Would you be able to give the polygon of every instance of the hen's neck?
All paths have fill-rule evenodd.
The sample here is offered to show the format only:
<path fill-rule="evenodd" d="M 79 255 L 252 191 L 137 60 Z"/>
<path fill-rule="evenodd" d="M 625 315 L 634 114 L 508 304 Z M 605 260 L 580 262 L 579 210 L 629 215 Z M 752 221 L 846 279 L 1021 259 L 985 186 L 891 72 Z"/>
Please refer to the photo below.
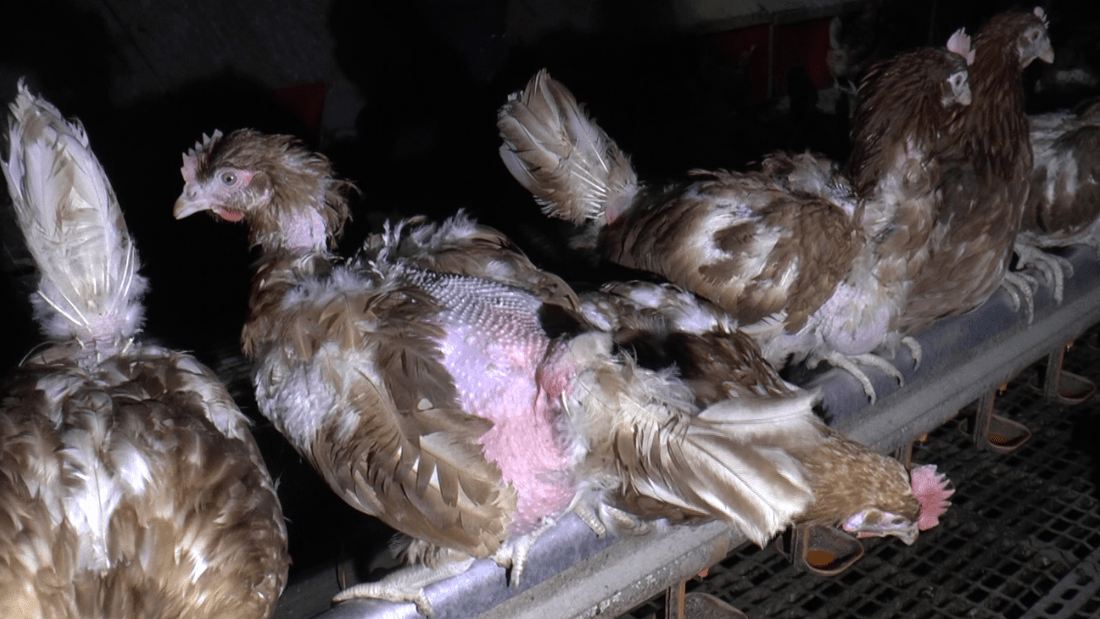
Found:
<path fill-rule="evenodd" d="M 242 332 L 242 348 L 246 356 L 254 360 L 264 351 L 268 343 L 278 338 L 279 328 L 283 321 L 284 299 L 307 278 L 323 277 L 331 271 L 332 264 L 326 251 L 296 250 L 265 251 L 253 279 L 249 303 L 249 315 Z"/>
<path fill-rule="evenodd" d="M 1014 33 L 1005 33 L 999 29 L 987 36 L 980 35 L 976 41 L 977 55 L 970 71 L 973 94 L 971 105 L 964 108 L 957 120 L 962 120 L 960 140 L 965 146 L 966 151 L 963 156 L 973 161 L 979 171 L 986 169 L 1001 178 L 1011 180 L 1027 173 L 1031 166 L 1031 153 L 1027 123 L 1023 108 L 1022 70 L 1014 41 Z"/>

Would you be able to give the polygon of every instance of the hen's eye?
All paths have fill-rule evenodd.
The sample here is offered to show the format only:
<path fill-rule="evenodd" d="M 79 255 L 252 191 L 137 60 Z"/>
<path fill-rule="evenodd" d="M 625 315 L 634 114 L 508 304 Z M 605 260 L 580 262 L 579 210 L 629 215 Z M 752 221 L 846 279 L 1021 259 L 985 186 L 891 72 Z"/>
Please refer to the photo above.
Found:
<path fill-rule="evenodd" d="M 236 183 L 237 179 L 236 175 L 231 172 L 223 172 L 220 178 L 222 182 L 226 185 L 232 185 Z"/>

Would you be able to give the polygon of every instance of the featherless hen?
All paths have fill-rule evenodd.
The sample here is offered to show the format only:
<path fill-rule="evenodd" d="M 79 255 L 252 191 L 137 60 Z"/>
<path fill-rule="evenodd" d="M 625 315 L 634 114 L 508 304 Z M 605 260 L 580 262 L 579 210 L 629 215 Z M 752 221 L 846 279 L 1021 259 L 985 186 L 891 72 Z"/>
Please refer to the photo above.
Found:
<path fill-rule="evenodd" d="M 21 230 L 41 274 L 33 310 L 50 342 L 27 356 L 7 385 L 0 414 L 0 616 L 15 618 L 270 618 L 288 576 L 287 538 L 280 505 L 246 420 L 212 372 L 190 356 L 135 341 L 144 317 L 141 298 L 147 286 L 115 196 L 79 122 L 64 120 L 56 108 L 31 94 L 21 83 L 11 110 L 8 152 L 3 168 Z"/>
<path fill-rule="evenodd" d="M 206 138 L 184 157 L 185 189 L 174 207 L 177 218 L 206 210 L 227 221 L 245 221 L 262 251 L 242 339 L 244 350 L 256 363 L 255 386 L 260 409 L 346 502 L 413 538 L 405 553 L 412 567 L 341 593 L 337 600 L 363 596 L 415 602 L 424 613 L 432 610 L 422 587 L 440 578 L 465 570 L 474 558 L 490 557 L 512 568 L 513 583 L 520 578 L 529 544 L 558 517 L 575 509 L 597 530 L 659 515 L 680 521 L 721 518 L 761 544 L 807 507 L 813 497 L 801 466 L 788 452 L 823 440 L 807 394 L 767 401 L 728 399 L 699 410 L 682 380 L 640 367 L 614 349 L 610 335 L 588 327 L 576 310 L 576 296 L 562 280 L 538 270 L 500 234 L 459 216 L 438 226 L 418 220 L 402 222 L 370 240 L 356 261 L 342 264 L 328 249 L 349 213 L 342 192 L 350 185 L 334 178 L 329 162 L 292 138 L 241 130 Z"/>
<path fill-rule="evenodd" d="M 899 234 L 890 224 L 890 217 L 858 201 L 846 179 L 830 163 L 809 155 L 769 157 L 762 172 L 692 171 L 684 181 L 654 188 L 640 183 L 626 155 L 588 116 L 564 86 L 542 71 L 500 109 L 497 123 L 504 141 L 499 153 L 512 175 L 537 198 L 546 213 L 582 225 L 573 243 L 580 248 L 595 249 L 615 263 L 658 274 L 722 307 L 760 344 L 766 358 L 775 365 L 804 360 L 812 367 L 823 360 L 843 368 L 857 378 L 870 399 L 876 398 L 872 384 L 858 364 L 874 366 L 900 380 L 902 374 L 874 351 L 890 342 L 898 309 L 905 299 L 904 272 L 879 254 L 910 249 L 906 243 L 889 238 Z M 935 56 L 949 68 L 924 75 L 940 107 L 968 103 L 964 60 L 952 61 L 950 51 Z M 904 161 L 917 147 L 918 137 L 909 127 L 908 117 L 897 135 L 870 135 L 865 149 L 875 156 Z M 878 180 L 868 164 L 864 185 L 905 184 L 905 179 Z M 898 202 L 896 190 L 886 195 Z"/>
<path fill-rule="evenodd" d="M 1073 275 L 1073 266 L 1064 258 L 1042 252 L 1042 248 L 1065 247 L 1076 244 L 1088 245 L 1100 256 L 1100 137 L 1100 105 L 1095 104 L 1078 113 L 1064 110 L 1029 117 L 1030 139 L 1034 157 L 1027 203 L 1023 215 L 1016 250 L 1023 265 L 1034 265 L 1042 271 L 1053 284 L 1054 300 L 1060 303 L 1063 296 L 1063 277 Z"/>
<path fill-rule="evenodd" d="M 972 105 L 954 109 L 941 131 L 932 155 L 940 169 L 937 189 L 942 195 L 929 239 L 927 260 L 913 282 L 908 301 L 899 322 L 899 329 L 906 334 L 919 333 L 941 318 L 963 314 L 984 303 L 1003 283 L 1030 318 L 1032 286 L 1008 269 L 1028 194 L 1033 158 L 1023 106 L 1022 72 L 1033 60 L 1054 61 L 1044 12 L 1039 7 L 1031 13 L 1006 13 L 995 16 L 979 31 L 974 40 L 975 56 L 969 67 Z"/>

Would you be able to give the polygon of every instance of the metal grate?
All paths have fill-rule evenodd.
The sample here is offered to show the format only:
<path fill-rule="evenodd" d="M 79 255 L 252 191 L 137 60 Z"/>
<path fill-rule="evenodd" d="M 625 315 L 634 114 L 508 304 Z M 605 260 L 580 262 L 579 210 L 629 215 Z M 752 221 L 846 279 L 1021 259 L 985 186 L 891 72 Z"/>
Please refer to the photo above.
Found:
<path fill-rule="evenodd" d="M 785 560 L 775 549 L 743 545 L 709 570 L 709 576 L 688 581 L 686 589 L 714 594 L 745 612 L 752 618 L 888 618 L 892 617 L 1049 618 L 1100 617 L 1100 405 L 1095 397 L 1076 407 L 1052 406 L 1027 382 L 1039 373 L 1033 366 L 1012 382 L 997 400 L 998 414 L 1027 424 L 1034 434 L 1029 442 L 1012 454 L 1002 455 L 976 449 L 952 420 L 914 448 L 913 461 L 938 464 L 959 488 L 940 527 L 921 535 L 915 544 L 907 548 L 893 539 L 867 541 L 865 557 L 838 577 L 826 578 L 802 572 Z M 1065 368 L 1100 382 L 1100 349 L 1077 345 L 1066 354 Z M 663 616 L 663 597 L 655 598 L 622 617 L 637 619 Z"/>

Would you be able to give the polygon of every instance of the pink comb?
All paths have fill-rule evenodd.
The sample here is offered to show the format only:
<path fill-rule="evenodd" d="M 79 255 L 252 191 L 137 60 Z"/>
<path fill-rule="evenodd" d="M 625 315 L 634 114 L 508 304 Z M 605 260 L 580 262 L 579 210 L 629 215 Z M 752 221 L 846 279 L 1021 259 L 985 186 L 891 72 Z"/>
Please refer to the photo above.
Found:
<path fill-rule="evenodd" d="M 943 473 L 938 473 L 935 464 L 916 466 L 910 470 L 912 493 L 921 505 L 921 510 L 918 525 L 919 530 L 924 531 L 939 525 L 939 517 L 945 513 L 950 504 L 947 499 L 954 494 L 954 488 L 947 489 L 950 482 Z"/>
<path fill-rule="evenodd" d="M 971 47 L 971 41 L 964 28 L 960 28 L 959 30 L 955 31 L 949 39 L 947 46 L 948 50 L 964 57 L 968 65 L 972 64 L 975 56 L 975 52 Z"/>
<path fill-rule="evenodd" d="M 215 130 L 212 135 L 208 136 L 203 133 L 202 141 L 196 142 L 195 146 L 183 155 L 183 164 L 181 168 L 181 174 L 185 182 L 189 182 L 195 179 L 197 173 L 198 163 L 198 158 L 208 150 L 218 140 L 223 136 L 221 130 Z"/>

